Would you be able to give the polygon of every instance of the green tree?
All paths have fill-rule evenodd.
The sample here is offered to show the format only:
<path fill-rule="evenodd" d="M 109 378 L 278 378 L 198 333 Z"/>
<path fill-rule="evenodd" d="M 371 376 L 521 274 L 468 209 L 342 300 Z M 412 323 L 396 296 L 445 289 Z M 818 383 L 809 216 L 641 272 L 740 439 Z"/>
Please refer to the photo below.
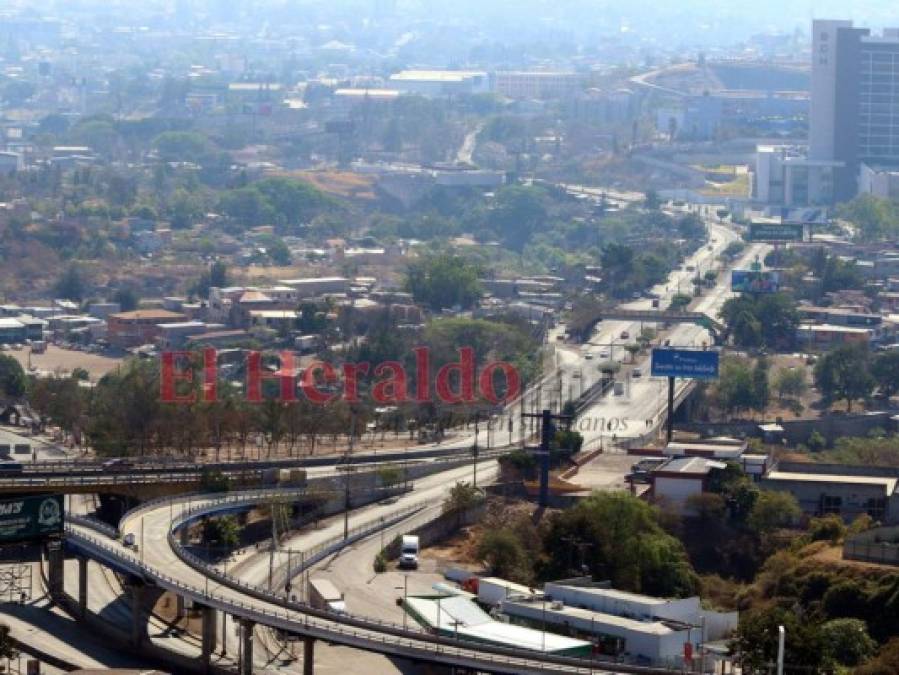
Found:
<path fill-rule="evenodd" d="M 718 406 L 728 413 L 736 413 L 754 408 L 757 401 L 753 372 L 746 360 L 737 358 L 726 358 L 721 365 L 719 379 L 713 390 Z"/>
<path fill-rule="evenodd" d="M 806 392 L 808 387 L 806 373 L 805 369 L 801 367 L 791 368 L 784 368 L 778 370 L 774 378 L 773 387 L 781 399 L 788 398 L 799 398 Z"/>
<path fill-rule="evenodd" d="M 899 350 L 890 350 L 876 355 L 872 361 L 871 372 L 880 391 L 884 395 L 890 397 L 899 392 Z"/>
<path fill-rule="evenodd" d="M 205 520 L 202 531 L 202 539 L 206 544 L 224 549 L 234 549 L 240 542 L 240 526 L 235 516 L 231 515 L 210 517 Z"/>
<path fill-rule="evenodd" d="M 443 504 L 443 513 L 450 513 L 461 514 L 473 508 L 483 502 L 484 496 L 482 492 L 477 488 L 465 482 L 458 482 L 450 490 Z"/>
<path fill-rule="evenodd" d="M 769 367 L 768 360 L 761 356 L 756 362 L 752 371 L 752 408 L 760 412 L 764 412 L 768 405 L 770 396 L 769 391 L 768 373 Z"/>
<path fill-rule="evenodd" d="M 167 162 L 176 161 L 197 162 L 209 149 L 209 141 L 203 134 L 191 131 L 169 131 L 160 134 L 153 140 L 153 144 L 162 160 Z"/>
<path fill-rule="evenodd" d="M 577 542 L 586 543 L 583 562 L 594 577 L 612 580 L 613 587 L 667 597 L 685 597 L 696 592 L 697 579 L 691 567 L 682 544 L 663 530 L 658 521 L 658 511 L 644 501 L 626 494 L 608 493 L 595 493 L 571 508 L 553 515 L 543 538 L 543 549 L 549 557 L 540 575 L 550 579 L 570 574 L 575 566 L 574 551 Z"/>
<path fill-rule="evenodd" d="M 745 294 L 729 300 L 723 305 L 720 315 L 732 333 L 736 344 L 741 347 L 754 348 L 764 346 L 775 348 L 790 345 L 795 339 L 795 335 L 799 320 L 795 303 L 791 297 L 783 292 L 756 296 Z"/>
<path fill-rule="evenodd" d="M 876 657 L 866 663 L 853 671 L 854 675 L 899 675 L 899 637 L 890 640 L 881 648 Z"/>
<path fill-rule="evenodd" d="M 119 304 L 121 311 L 130 311 L 135 309 L 138 307 L 140 299 L 138 294 L 134 288 L 130 286 L 119 288 L 112 296 L 112 301 Z"/>
<path fill-rule="evenodd" d="M 497 529 L 485 532 L 478 544 L 477 551 L 478 558 L 484 561 L 494 575 L 520 583 L 531 583 L 533 574 L 531 561 L 525 548 L 516 534 L 508 529 Z"/>
<path fill-rule="evenodd" d="M 851 413 L 853 400 L 869 398 L 874 388 L 875 380 L 870 371 L 870 357 L 865 345 L 844 345 L 829 352 L 820 359 L 815 366 L 814 377 L 816 385 L 821 392 L 824 400 L 827 405 L 839 400 L 846 400 L 848 409 Z"/>
<path fill-rule="evenodd" d="M 759 535 L 766 535 L 778 529 L 790 526 L 799 518 L 802 512 L 796 499 L 791 493 L 762 490 L 757 496 L 748 517 L 748 526 Z"/>
<path fill-rule="evenodd" d="M 439 255 L 422 258 L 411 263 L 407 270 L 406 286 L 418 302 L 428 305 L 431 309 L 438 310 L 452 307 L 457 305 L 463 309 L 469 309 L 476 303 L 481 293 L 481 288 L 478 280 L 479 268 L 460 256 Z"/>
<path fill-rule="evenodd" d="M 488 215 L 488 226 L 502 241 L 507 247 L 520 252 L 539 228 L 545 227 L 548 215 L 545 204 L 545 192 L 541 187 L 512 185 L 501 188 L 497 193 L 494 204 Z"/>
<path fill-rule="evenodd" d="M 54 286 L 54 294 L 59 298 L 80 302 L 84 297 L 86 289 L 86 285 L 82 274 L 79 267 L 71 263 L 57 280 Z"/>
<path fill-rule="evenodd" d="M 735 639 L 731 642 L 731 651 L 736 654 L 744 672 L 767 672 L 776 660 L 778 640 L 778 626 L 784 626 L 786 635 L 784 660 L 786 672 L 814 672 L 828 665 L 827 646 L 824 636 L 819 625 L 792 611 L 777 607 L 742 613 Z"/>
<path fill-rule="evenodd" d="M 897 223 L 899 223 L 895 206 L 890 200 L 878 198 L 871 195 L 864 194 L 847 203 L 841 204 L 837 210 L 837 217 L 853 222 L 857 227 L 857 238 L 865 242 L 881 241 L 887 238 L 894 238 L 897 233 Z"/>
<path fill-rule="evenodd" d="M 23 396 L 26 390 L 26 379 L 24 371 L 20 363 L 14 357 L 4 354 L 0 354 L 0 391 L 5 397 L 17 399 Z"/>
<path fill-rule="evenodd" d="M 852 618 L 845 618 L 832 620 L 822 625 L 821 631 L 831 660 L 844 666 L 856 666 L 865 661 L 875 653 L 877 645 L 868 633 L 867 627 L 864 621 Z"/>

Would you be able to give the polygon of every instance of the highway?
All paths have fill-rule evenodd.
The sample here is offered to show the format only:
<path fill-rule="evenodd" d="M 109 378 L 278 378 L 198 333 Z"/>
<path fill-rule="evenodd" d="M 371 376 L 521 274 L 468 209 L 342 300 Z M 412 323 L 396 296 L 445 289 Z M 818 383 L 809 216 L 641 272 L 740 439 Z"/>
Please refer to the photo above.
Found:
<path fill-rule="evenodd" d="M 122 524 L 122 531 L 134 530 L 139 518 L 145 546 L 138 553 L 79 524 L 70 523 L 67 527 L 68 539 L 82 552 L 125 568 L 162 588 L 179 593 L 200 603 L 254 622 L 296 634 L 310 636 L 335 643 L 390 655 L 499 673 L 595 672 L 590 663 L 566 658 L 460 643 L 396 625 L 352 615 L 335 615 L 267 597 L 259 590 L 254 591 L 247 585 L 237 587 L 210 579 L 207 570 L 188 565 L 177 552 L 171 532 L 175 504 L 185 504 L 183 499 L 164 500 L 126 516 Z M 227 504 L 227 497 L 211 496 L 195 499 L 192 504 L 194 508 L 215 509 Z M 383 506 L 385 515 L 401 508 L 398 503 Z M 647 672 L 641 670 L 615 667 L 617 672 Z M 377 508 L 365 515 L 378 517 Z M 315 538 L 327 539 L 328 533 L 320 533 Z M 444 489 L 448 482 L 443 476 L 442 486 L 434 489 Z"/>
<path fill-rule="evenodd" d="M 282 592 L 268 596 L 269 556 L 249 555 L 233 565 L 229 574 L 240 576 L 237 583 L 221 583 L 215 570 L 197 567 L 180 554 L 170 532 L 186 502 L 184 498 L 158 501 L 126 515 L 119 527 L 122 532 L 141 532 L 142 545 L 138 553 L 78 522 L 67 525 L 69 538 L 78 549 L 174 592 L 264 626 L 316 637 L 337 644 L 399 657 L 472 667 L 491 672 L 598 672 L 574 661 L 461 644 L 401 628 L 399 610 L 392 604 L 396 597 L 395 578 L 385 577 L 385 583 L 373 585 L 370 565 L 380 545 L 380 533 L 364 539 L 326 564 L 327 571 L 351 599 L 349 619 L 313 612 L 300 605 L 287 603 Z M 618 345 L 631 342 L 640 332 L 640 324 L 626 321 L 603 321 L 583 349 L 554 342 L 554 372 L 512 406 L 488 430 L 482 427 L 478 436 L 480 448 L 517 444 L 532 434 L 531 427 L 520 424 L 521 409 L 557 408 L 576 391 L 588 388 L 598 376 L 597 363 L 603 360 L 625 360 L 625 350 Z M 630 379 L 625 396 L 606 396 L 589 405 L 581 419 L 627 419 L 627 428 L 612 433 L 617 439 L 638 438 L 657 428 L 665 411 L 665 390 L 650 376 L 646 357 L 637 363 L 647 375 Z M 469 480 L 473 469 L 468 464 L 417 481 L 415 492 L 388 504 L 377 504 L 352 512 L 350 528 L 379 519 L 389 520 L 415 502 L 422 507 L 384 531 L 385 540 L 437 515 L 445 493 L 458 480 Z M 681 286 L 692 290 L 693 267 L 703 272 L 716 265 L 718 256 L 737 235 L 725 226 L 710 222 L 711 246 L 701 248 L 663 284 L 653 289 L 664 308 Z M 476 438 L 474 430 L 461 430 L 453 440 L 418 451 L 387 453 L 359 461 L 377 462 L 422 453 L 422 461 L 436 461 L 423 455 L 469 449 Z M 328 519 L 321 529 L 301 531 L 283 548 L 307 552 L 343 531 L 342 517 Z M 695 302 L 692 309 L 714 316 L 729 296 L 729 275 L 720 275 L 716 285 Z M 116 599 L 121 590 L 108 576 L 104 586 L 92 571 L 91 578 L 98 590 L 90 606 L 120 613 L 124 604 Z M 709 340 L 705 330 L 694 325 L 677 325 L 664 335 L 675 346 L 697 346 Z M 186 467 L 123 467 L 122 478 L 133 481 L 189 473 Z M 212 495 L 190 498 L 190 508 L 233 509 L 233 498 Z M 271 635 L 258 629 L 260 648 L 255 657 L 262 667 L 270 660 Z M 335 458 L 317 458 L 309 476 L 327 476 L 336 470 Z M 581 430 L 589 446 L 611 435 L 605 425 Z M 742 267 L 765 253 L 765 246 L 756 245 L 749 247 L 736 265 Z M 496 460 L 480 461 L 479 478 L 486 482 L 496 475 Z M 105 480 L 95 467 L 86 467 L 79 478 Z M 272 557 L 273 568 L 286 566 L 288 553 L 280 552 Z M 623 305 L 630 309 L 650 309 L 650 300 L 640 300 Z M 178 651 L 195 653 L 198 645 L 185 643 Z M 409 592 L 428 591 L 415 580 Z M 151 633 L 163 634 L 165 626 L 152 624 Z M 395 624 L 382 625 L 386 616 Z M 608 348 L 608 358 L 600 356 Z"/>

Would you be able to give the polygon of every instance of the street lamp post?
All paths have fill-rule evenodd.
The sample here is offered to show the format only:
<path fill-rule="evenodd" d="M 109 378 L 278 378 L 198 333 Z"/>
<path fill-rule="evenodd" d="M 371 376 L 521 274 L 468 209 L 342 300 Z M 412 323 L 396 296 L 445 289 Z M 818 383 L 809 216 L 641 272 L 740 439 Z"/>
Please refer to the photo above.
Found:
<path fill-rule="evenodd" d="M 402 587 L 395 586 L 396 591 L 402 588 L 403 592 L 403 629 L 406 630 L 407 628 L 407 611 L 408 583 L 408 574 L 404 574 L 404 583 Z M 438 601 L 438 609 L 439 607 L 439 599 Z M 438 625 L 439 623 L 439 617 L 438 619 Z"/>

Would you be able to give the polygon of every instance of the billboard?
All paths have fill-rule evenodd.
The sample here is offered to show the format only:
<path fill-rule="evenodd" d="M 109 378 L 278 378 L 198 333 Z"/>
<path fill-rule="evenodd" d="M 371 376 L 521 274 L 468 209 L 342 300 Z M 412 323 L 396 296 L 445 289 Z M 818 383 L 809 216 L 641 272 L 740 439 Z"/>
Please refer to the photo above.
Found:
<path fill-rule="evenodd" d="M 763 271 L 757 270 L 736 270 L 732 270 L 731 291 L 741 293 L 776 293 L 779 289 L 779 272 L 770 270 Z"/>
<path fill-rule="evenodd" d="M 40 496 L 30 496 L 0 501 L 0 544 L 15 541 L 39 539 L 62 532 L 64 516 L 62 495 L 42 495 Z"/>
<path fill-rule="evenodd" d="M 754 222 L 750 224 L 749 237 L 750 241 L 775 242 L 798 242 L 804 240 L 804 225 L 796 223 L 766 223 Z"/>
<path fill-rule="evenodd" d="M 719 353 L 715 351 L 707 351 L 671 348 L 652 349 L 651 364 L 651 375 L 655 377 L 676 377 L 688 379 L 717 379 L 719 371 Z"/>

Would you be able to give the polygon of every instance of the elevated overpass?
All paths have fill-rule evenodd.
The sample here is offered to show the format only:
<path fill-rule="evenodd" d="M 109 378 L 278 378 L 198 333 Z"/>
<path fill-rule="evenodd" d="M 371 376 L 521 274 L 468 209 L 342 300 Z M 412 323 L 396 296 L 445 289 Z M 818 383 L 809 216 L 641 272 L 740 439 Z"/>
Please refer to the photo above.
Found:
<path fill-rule="evenodd" d="M 462 641 L 363 617 L 318 610 L 277 593 L 236 579 L 228 579 L 218 570 L 181 549 L 178 540 L 179 530 L 194 518 L 262 500 L 262 495 L 212 495 L 194 501 L 185 509 L 185 499 L 164 499 L 139 507 L 123 518 L 120 529 L 133 531 L 139 522 L 148 535 L 147 547 L 137 552 L 79 522 L 69 522 L 66 527 L 66 542 L 80 556 L 93 559 L 125 573 L 139 585 L 151 585 L 189 599 L 202 609 L 205 621 L 215 624 L 215 612 L 222 612 L 235 618 L 241 627 L 242 653 L 252 655 L 252 628 L 257 625 L 270 627 L 301 638 L 306 646 L 305 673 L 312 673 L 312 646 L 316 639 L 417 662 L 464 668 L 476 672 L 512 674 L 577 673 L 665 673 L 670 671 L 613 664 Z M 62 586 L 61 549 L 51 549 L 50 588 L 58 594 Z M 416 510 L 408 505 L 386 507 L 396 522 Z M 300 555 L 311 561 L 326 548 L 318 546 Z M 252 658 L 244 660 L 241 673 L 252 673 Z"/>
<path fill-rule="evenodd" d="M 697 325 L 710 331 L 717 345 L 726 338 L 726 327 L 714 318 L 705 312 L 626 309 L 612 308 L 599 310 L 589 323 L 585 333 L 591 333 L 596 324 L 604 320 L 619 320 L 633 322 L 659 323 L 666 324 L 690 324 Z"/>

